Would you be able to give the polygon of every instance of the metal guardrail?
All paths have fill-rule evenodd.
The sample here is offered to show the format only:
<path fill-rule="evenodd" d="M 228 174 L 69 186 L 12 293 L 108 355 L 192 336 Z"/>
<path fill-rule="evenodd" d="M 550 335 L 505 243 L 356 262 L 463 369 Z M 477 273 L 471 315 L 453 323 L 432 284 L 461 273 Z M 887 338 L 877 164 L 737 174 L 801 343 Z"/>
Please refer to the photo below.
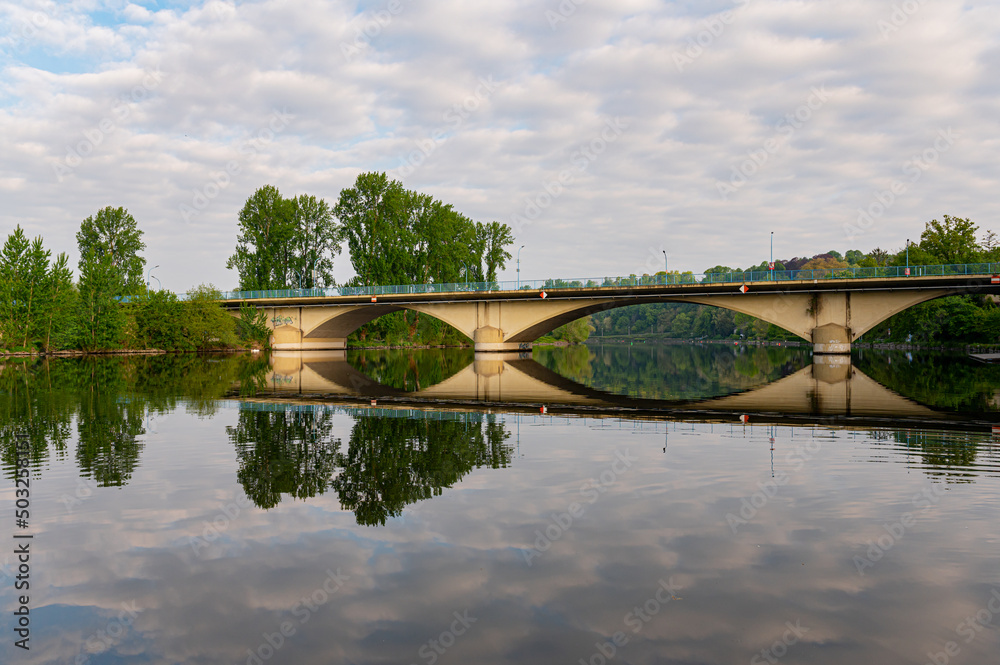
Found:
<path fill-rule="evenodd" d="M 837 270 L 831 269 L 744 271 L 699 274 L 685 273 L 619 277 L 479 282 L 440 283 L 378 286 L 335 287 L 304 289 L 230 291 L 221 293 L 223 300 L 242 300 L 308 297 L 367 296 L 411 294 L 549 290 L 587 288 L 620 288 L 632 286 L 667 286 L 672 285 L 771 282 L 779 281 L 881 278 L 906 278 L 916 276 L 1000 275 L 1000 263 L 967 264 L 924 266 L 860 267 Z"/>

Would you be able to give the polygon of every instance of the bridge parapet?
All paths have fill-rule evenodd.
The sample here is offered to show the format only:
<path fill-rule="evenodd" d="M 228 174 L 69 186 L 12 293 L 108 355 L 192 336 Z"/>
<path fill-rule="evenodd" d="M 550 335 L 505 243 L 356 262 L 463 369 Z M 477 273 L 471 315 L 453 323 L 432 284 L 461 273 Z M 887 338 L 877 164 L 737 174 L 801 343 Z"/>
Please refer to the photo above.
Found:
<path fill-rule="evenodd" d="M 856 280 L 911 280 L 924 277 L 989 277 L 1000 275 L 1000 263 L 974 263 L 925 266 L 900 266 L 854 267 L 842 269 L 823 269 L 744 271 L 696 274 L 690 273 L 677 273 L 621 277 L 607 277 L 479 282 L 435 283 L 394 285 L 346 286 L 304 289 L 236 291 L 222 292 L 222 299 L 226 301 L 369 297 L 373 296 L 435 294 L 445 295 L 526 292 L 529 296 L 543 290 L 552 291 L 571 289 L 624 289 L 629 287 L 746 284 L 760 285 L 805 282 Z"/>

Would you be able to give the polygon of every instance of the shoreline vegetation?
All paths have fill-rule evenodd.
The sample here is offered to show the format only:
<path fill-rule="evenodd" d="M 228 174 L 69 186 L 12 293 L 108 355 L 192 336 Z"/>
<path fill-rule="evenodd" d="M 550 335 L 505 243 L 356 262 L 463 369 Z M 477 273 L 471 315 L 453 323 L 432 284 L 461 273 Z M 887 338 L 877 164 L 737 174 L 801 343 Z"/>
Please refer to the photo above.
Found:
<path fill-rule="evenodd" d="M 190 289 L 183 300 L 171 291 L 150 288 L 141 229 L 127 209 L 108 206 L 83 221 L 76 236 L 80 255 L 75 279 L 66 254 L 53 257 L 40 236 L 30 241 L 19 225 L 8 237 L 0 253 L 0 356 L 148 355 L 170 353 L 262 351 L 270 348 L 272 331 L 264 311 L 244 302 L 236 317 L 222 307 L 220 290 L 208 283 Z M 476 222 L 433 197 L 406 189 L 382 173 L 362 173 L 352 187 L 343 190 L 335 206 L 307 194 L 286 199 L 270 184 L 257 190 L 238 213 L 239 227 L 236 249 L 226 266 L 239 272 L 238 290 L 338 287 L 332 276 L 333 261 L 345 244 L 356 276 L 341 286 L 493 281 L 512 257 L 513 233 L 507 224 Z M 578 344 L 613 338 L 635 341 L 659 340 L 809 343 L 777 326 L 737 312 L 709 306 L 673 302 L 635 305 L 604 311 L 572 321 L 533 342 L 534 346 Z M 996 296 L 974 294 L 940 298 L 911 307 L 874 327 L 853 343 L 856 348 L 994 350 L 1000 343 L 1000 307 Z M 772 263 L 774 270 L 820 269 L 835 272 L 860 267 L 905 266 L 1000 262 L 1000 239 L 990 230 L 978 241 L 978 227 L 967 219 L 945 216 L 927 223 L 919 241 L 897 250 L 830 252 Z M 435 317 L 403 310 L 370 321 L 347 337 L 347 349 L 471 348 L 471 339 Z M 706 269 L 705 274 L 768 270 L 767 261 L 743 270 L 722 265 Z"/>

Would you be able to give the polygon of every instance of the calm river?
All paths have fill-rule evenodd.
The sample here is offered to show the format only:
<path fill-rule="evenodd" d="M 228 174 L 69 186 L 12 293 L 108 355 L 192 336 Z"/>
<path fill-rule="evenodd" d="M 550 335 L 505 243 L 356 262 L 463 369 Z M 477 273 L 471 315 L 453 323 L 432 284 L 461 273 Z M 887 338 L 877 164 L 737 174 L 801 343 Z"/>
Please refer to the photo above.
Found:
<path fill-rule="evenodd" d="M 536 348 L 532 354 L 476 357 L 470 350 L 365 351 L 230 357 L 151 357 L 10 361 L 0 370 L 0 425 L 3 429 L 3 515 L 0 594 L 4 615 L 0 663 L 264 664 L 611 663 L 981 664 L 998 662 L 1000 638 L 1000 368 L 940 354 L 856 351 L 852 360 L 815 362 L 806 348 L 705 345 Z M 30 466 L 29 493 L 16 493 L 18 456 Z M 27 574 L 14 549 L 28 547 Z M 23 523 L 14 519 L 17 506 L 29 512 Z"/>

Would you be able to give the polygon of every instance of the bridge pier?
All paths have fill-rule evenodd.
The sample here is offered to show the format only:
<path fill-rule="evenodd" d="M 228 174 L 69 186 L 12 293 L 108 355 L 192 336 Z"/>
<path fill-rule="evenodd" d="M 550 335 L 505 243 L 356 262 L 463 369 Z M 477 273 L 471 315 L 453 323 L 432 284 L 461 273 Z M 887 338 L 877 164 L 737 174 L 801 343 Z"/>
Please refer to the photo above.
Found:
<path fill-rule="evenodd" d="M 850 331 L 844 326 L 831 323 L 812 329 L 813 354 L 850 354 L 852 337 Z"/>
<path fill-rule="evenodd" d="M 491 352 L 513 352 L 531 350 L 531 342 L 510 342 L 504 341 L 504 332 L 495 326 L 487 325 L 475 329 L 473 332 L 474 349 L 476 353 Z"/>

